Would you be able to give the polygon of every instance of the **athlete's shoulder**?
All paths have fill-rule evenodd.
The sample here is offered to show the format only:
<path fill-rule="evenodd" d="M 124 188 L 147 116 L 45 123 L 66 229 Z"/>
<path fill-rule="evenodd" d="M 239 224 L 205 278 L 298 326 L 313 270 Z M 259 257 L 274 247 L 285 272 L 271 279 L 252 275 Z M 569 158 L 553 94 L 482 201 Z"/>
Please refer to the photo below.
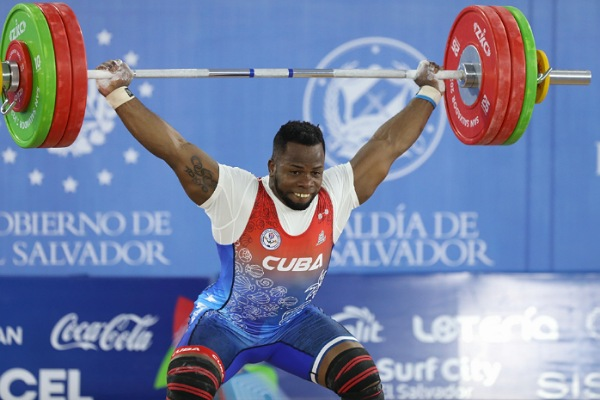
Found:
<path fill-rule="evenodd" d="M 324 171 L 323 176 L 323 187 L 329 192 L 336 192 L 340 190 L 344 191 L 349 189 L 353 184 L 354 177 L 353 176 L 353 171 L 350 163 L 349 162 L 337 165 L 329 168 Z"/>
<path fill-rule="evenodd" d="M 219 184 L 221 180 L 221 176 L 225 176 L 223 183 L 229 183 L 233 180 L 233 183 L 238 183 L 254 181 L 258 181 L 258 179 L 255 175 L 248 171 L 242 168 L 238 167 L 234 167 L 223 164 L 219 164 Z"/>
<path fill-rule="evenodd" d="M 215 191 L 212 195 L 201 207 L 206 210 L 214 208 L 214 204 L 223 200 L 226 205 L 231 206 L 235 203 L 242 201 L 249 201 L 253 202 L 258 190 L 258 178 L 248 171 L 238 167 L 233 167 L 223 164 L 219 164 L 219 179 Z"/>

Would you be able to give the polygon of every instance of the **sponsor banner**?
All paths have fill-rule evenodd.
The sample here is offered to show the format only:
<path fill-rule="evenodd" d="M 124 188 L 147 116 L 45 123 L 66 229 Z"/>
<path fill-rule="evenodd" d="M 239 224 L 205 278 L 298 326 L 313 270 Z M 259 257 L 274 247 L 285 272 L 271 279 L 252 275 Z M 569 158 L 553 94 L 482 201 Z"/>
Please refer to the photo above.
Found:
<path fill-rule="evenodd" d="M 457 274 L 411 275 L 395 277 L 381 277 L 329 276 L 316 299 L 317 303 L 359 339 L 372 355 L 379 369 L 387 399 L 475 399 L 482 400 L 563 399 L 594 399 L 600 396 L 600 275 L 534 274 L 490 274 L 476 275 L 461 273 Z M 283 376 L 282 388 L 288 395 L 309 398 L 327 398 L 327 392 Z"/>
<path fill-rule="evenodd" d="M 379 369 L 387 399 L 452 399 L 507 400 L 568 398 L 593 399 L 600 395 L 600 275 L 546 274 L 483 274 L 450 274 L 358 277 L 335 275 L 326 280 L 315 302 L 359 339 L 370 352 Z M 196 295 L 208 282 L 202 279 L 14 278 L 2 278 L 0 286 L 0 399 L 7 400 L 49 398 L 80 400 L 119 398 L 143 399 L 164 398 L 166 369 L 171 352 L 186 325 Z M 225 385 L 221 393 L 228 399 L 243 399 L 250 394 L 264 398 L 314 399 L 331 398 L 330 391 L 264 364 L 245 368 Z"/>
<path fill-rule="evenodd" d="M 194 295 L 209 283 L 203 278 L 174 280 L 76 277 L 66 278 L 16 278 L 4 277 L 0 282 L 0 398 L 6 400 L 29 399 L 48 399 L 83 400 L 118 398 L 144 399 L 164 398 L 164 388 L 156 384 L 163 360 L 168 359 L 177 333 L 175 327 L 186 322 Z"/>
<path fill-rule="evenodd" d="M 332 255 L 332 273 L 488 272 L 598 270 L 600 247 L 582 245 L 600 236 L 600 209 L 592 199 L 600 198 L 600 142 L 594 110 L 600 106 L 588 87 L 552 87 L 545 102 L 537 106 L 524 138 L 513 146 L 471 147 L 460 144 L 451 131 L 441 101 L 416 144 L 392 166 L 390 174 L 370 200 L 353 214 Z M 11 139 L 4 122 L 0 118 L 0 276 L 61 275 L 176 277 L 217 275 L 219 262 L 207 216 L 187 199 L 173 172 L 133 140 L 91 81 L 84 123 L 77 142 L 69 148 L 22 150 Z M 350 2 L 343 0 L 282 2 L 233 0 L 226 4 L 204 0 L 175 2 L 106 0 L 101 2 L 71 2 L 84 34 L 89 70 L 108 59 L 122 58 L 135 69 L 190 68 L 356 68 L 415 69 L 421 59 L 432 59 L 442 64 L 447 36 L 458 13 L 471 3 L 465 0 L 418 2 L 396 1 Z M 290 119 L 309 119 L 322 127 L 327 143 L 327 166 L 348 161 L 382 123 L 408 104 L 417 90 L 410 80 L 376 79 L 139 79 L 130 86 L 137 96 L 184 135 L 222 163 L 244 168 L 259 176 L 265 175 L 274 132 Z M 517 0 L 511 4 L 521 9 L 535 28 L 536 43 L 562 69 L 600 69 L 600 56 L 580 49 L 594 47 L 600 30 L 597 19 L 600 1 L 580 0 L 574 12 L 571 2 L 559 1 L 550 8 L 545 0 Z M 0 16 L 7 16 L 17 0 L 1 1 Z"/>

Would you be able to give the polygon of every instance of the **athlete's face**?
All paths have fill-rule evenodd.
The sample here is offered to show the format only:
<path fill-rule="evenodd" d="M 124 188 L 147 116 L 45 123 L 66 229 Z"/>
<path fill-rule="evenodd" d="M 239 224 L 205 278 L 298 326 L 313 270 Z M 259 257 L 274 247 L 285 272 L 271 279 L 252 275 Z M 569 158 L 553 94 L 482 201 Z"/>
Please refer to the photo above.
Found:
<path fill-rule="evenodd" d="M 302 210 L 306 209 L 317 194 L 320 189 L 322 184 L 325 156 L 322 144 L 310 146 L 294 143 L 288 143 L 284 152 L 276 156 L 268 162 L 270 181 L 270 188 L 283 203 L 294 210 Z"/>

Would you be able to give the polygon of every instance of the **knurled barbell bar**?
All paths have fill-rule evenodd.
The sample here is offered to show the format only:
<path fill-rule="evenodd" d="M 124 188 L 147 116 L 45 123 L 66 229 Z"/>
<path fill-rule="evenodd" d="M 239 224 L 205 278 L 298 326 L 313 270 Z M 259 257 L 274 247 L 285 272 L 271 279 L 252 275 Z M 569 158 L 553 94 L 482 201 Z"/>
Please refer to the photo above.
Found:
<path fill-rule="evenodd" d="M 526 18 L 518 9 L 510 6 L 481 6 L 473 5 L 462 10 L 454 22 L 448 38 L 444 59 L 444 69 L 436 74 L 437 78 L 447 80 L 444 100 L 450 125 L 457 138 L 467 145 L 512 144 L 520 138 L 529 123 L 534 104 L 544 101 L 550 84 L 569 85 L 588 85 L 591 81 L 591 70 L 560 70 L 552 69 L 544 52 L 536 49 L 533 34 Z M 106 79 L 112 77 L 108 71 L 87 70 L 84 42 L 80 26 L 73 11 L 65 3 L 21 3 L 13 7 L 6 20 L 2 33 L 0 52 L 6 56 L 2 64 L 2 105 L 0 109 L 13 140 L 23 148 L 46 147 L 68 147 L 74 142 L 83 123 L 87 98 L 87 79 Z M 354 69 L 302 69 L 280 68 L 250 69 L 140 69 L 133 71 L 136 78 L 346 78 L 415 79 L 416 70 Z"/>

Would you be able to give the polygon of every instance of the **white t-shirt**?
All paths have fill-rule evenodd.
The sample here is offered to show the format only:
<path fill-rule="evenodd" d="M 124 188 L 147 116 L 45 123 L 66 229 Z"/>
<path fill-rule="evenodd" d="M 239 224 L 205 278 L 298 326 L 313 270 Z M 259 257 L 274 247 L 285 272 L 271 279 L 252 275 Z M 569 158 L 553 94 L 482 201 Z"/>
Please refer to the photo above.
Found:
<path fill-rule="evenodd" d="M 258 179 L 248 171 L 238 168 L 219 164 L 219 178 L 216 190 L 207 201 L 201 205 L 211 220 L 213 237 L 218 244 L 231 244 L 238 240 L 244 231 L 254 205 L 259 183 Z M 352 210 L 359 205 L 353 182 L 353 171 L 349 162 L 324 170 L 322 187 L 327 190 L 333 204 L 334 226 L 334 244 L 341 234 Z M 281 225 L 287 233 L 294 236 L 302 233 L 307 229 L 314 214 L 317 204 L 316 197 L 306 210 L 292 210 L 283 203 L 274 195 L 269 186 L 269 177 L 265 176 L 261 179 L 265 189 L 274 202 Z"/>

